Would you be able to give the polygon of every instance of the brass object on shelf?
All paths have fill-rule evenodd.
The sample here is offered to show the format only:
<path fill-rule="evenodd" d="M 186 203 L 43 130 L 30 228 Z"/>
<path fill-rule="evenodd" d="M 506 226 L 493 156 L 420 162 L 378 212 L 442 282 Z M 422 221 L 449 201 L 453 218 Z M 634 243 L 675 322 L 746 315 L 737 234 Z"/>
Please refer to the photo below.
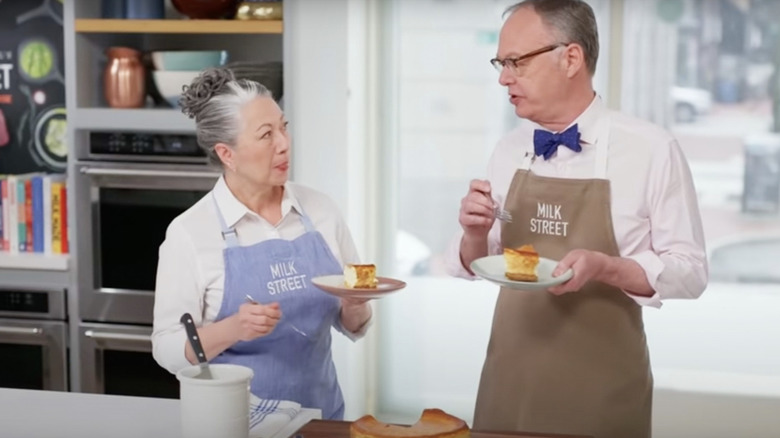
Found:
<path fill-rule="evenodd" d="M 269 2 L 254 2 L 246 1 L 240 3 L 235 16 L 236 20 L 281 20 L 283 17 L 283 5 L 281 1 Z"/>

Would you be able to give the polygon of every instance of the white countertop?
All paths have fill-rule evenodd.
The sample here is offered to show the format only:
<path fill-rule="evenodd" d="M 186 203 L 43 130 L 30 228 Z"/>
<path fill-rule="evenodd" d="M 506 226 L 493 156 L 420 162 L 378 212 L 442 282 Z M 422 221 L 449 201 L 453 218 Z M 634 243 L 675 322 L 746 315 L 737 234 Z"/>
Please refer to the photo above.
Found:
<path fill-rule="evenodd" d="M 179 399 L 167 399 L 64 392 L 0 388 L 0 437 L 8 438 L 181 438 Z M 304 409 L 299 416 L 302 421 L 294 421 L 276 436 L 289 436 L 312 418 L 320 418 L 320 410 Z"/>

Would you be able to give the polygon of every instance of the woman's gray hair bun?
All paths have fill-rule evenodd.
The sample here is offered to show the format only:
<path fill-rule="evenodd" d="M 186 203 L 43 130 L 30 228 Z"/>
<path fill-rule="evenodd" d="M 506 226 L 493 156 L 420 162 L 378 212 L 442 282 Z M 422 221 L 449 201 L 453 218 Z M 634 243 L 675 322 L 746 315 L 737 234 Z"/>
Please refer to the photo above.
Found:
<path fill-rule="evenodd" d="M 242 119 L 241 108 L 249 102 L 258 97 L 273 98 L 269 90 L 259 83 L 244 79 L 236 80 L 233 72 L 227 68 L 210 68 L 205 70 L 196 77 L 189 86 L 184 86 L 179 102 L 184 114 L 195 120 L 197 141 L 199 145 L 206 153 L 213 164 L 221 166 L 221 161 L 215 150 L 215 146 L 220 143 L 232 147 L 236 145 L 242 125 Z"/>
<path fill-rule="evenodd" d="M 211 98 L 229 91 L 228 83 L 235 81 L 235 77 L 232 71 L 226 68 L 208 68 L 202 72 L 194 79 L 190 85 L 184 85 L 182 94 L 179 100 L 179 104 L 183 113 L 192 119 L 199 120 L 204 109 Z"/>

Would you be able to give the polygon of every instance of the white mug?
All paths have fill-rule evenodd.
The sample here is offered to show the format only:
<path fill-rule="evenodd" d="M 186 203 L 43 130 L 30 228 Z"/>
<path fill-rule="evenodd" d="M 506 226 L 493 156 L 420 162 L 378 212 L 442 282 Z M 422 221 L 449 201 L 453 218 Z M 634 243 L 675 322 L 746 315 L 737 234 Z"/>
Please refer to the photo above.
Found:
<path fill-rule="evenodd" d="M 228 364 L 209 365 L 212 379 L 202 378 L 200 366 L 196 365 L 182 369 L 177 374 L 177 378 L 180 382 L 180 402 L 182 433 L 183 438 L 247 438 L 249 433 L 249 416 L 250 382 L 253 376 L 253 370 L 244 366 Z"/>

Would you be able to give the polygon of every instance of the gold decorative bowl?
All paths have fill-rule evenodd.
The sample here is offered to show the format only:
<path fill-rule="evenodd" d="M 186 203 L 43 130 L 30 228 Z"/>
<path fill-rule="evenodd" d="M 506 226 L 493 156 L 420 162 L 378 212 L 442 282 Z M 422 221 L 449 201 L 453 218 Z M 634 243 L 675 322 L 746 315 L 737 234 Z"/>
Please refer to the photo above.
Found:
<path fill-rule="evenodd" d="M 283 17 L 283 5 L 281 1 L 273 1 L 269 2 L 240 2 L 235 18 L 239 20 L 281 20 Z"/>

